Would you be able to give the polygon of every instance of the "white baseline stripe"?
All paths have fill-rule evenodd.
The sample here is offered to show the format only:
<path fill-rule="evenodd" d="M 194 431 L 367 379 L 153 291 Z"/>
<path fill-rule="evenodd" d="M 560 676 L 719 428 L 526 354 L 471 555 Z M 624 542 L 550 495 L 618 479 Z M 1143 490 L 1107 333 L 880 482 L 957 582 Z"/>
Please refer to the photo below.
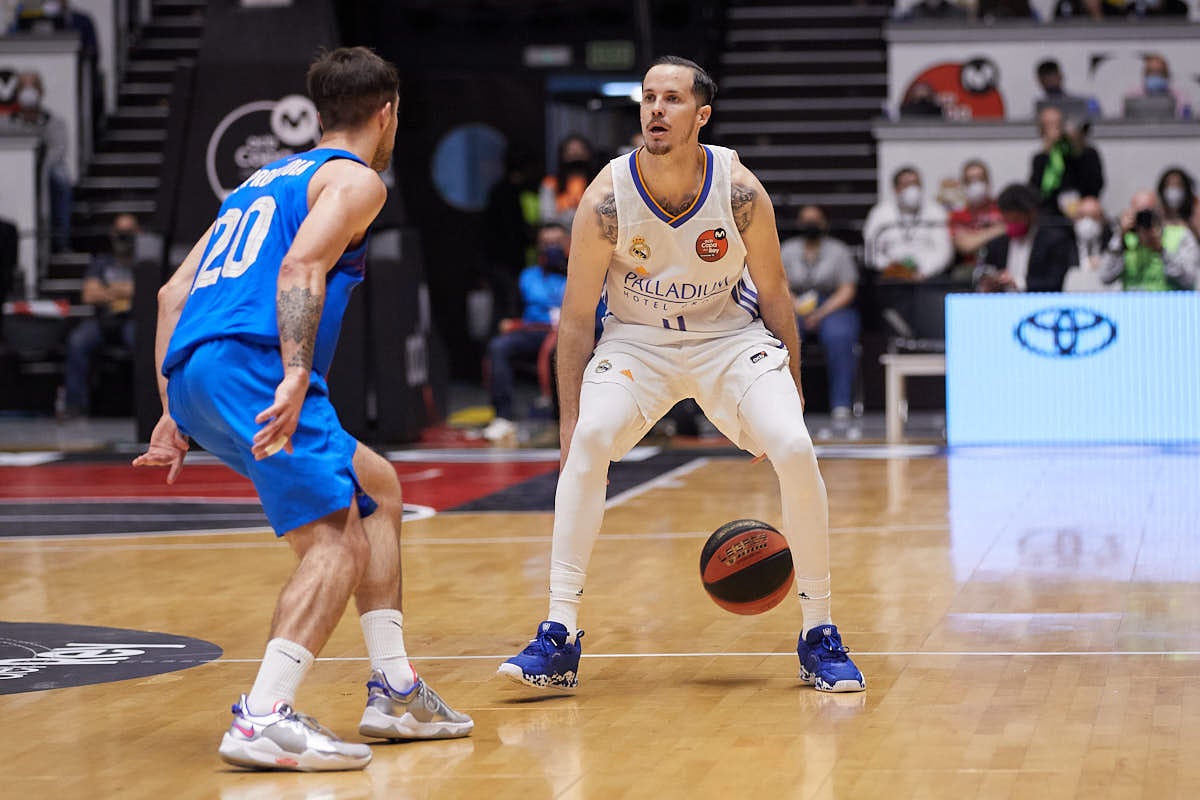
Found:
<path fill-rule="evenodd" d="M 709 458 L 698 457 L 647 482 L 643 483 L 617 495 L 606 501 L 605 509 L 608 510 L 648 492 L 671 484 L 679 478 L 709 463 Z"/>
<path fill-rule="evenodd" d="M 1200 651 L 1192 650 L 1168 651 L 1159 650 L 1151 651 L 999 651 L 862 651 L 854 650 L 855 657 L 1096 657 L 1135 656 L 1148 657 L 1187 656 L 1200 657 Z M 582 655 L 582 659 L 689 658 L 752 657 L 783 657 L 796 658 L 795 652 L 695 652 L 691 653 L 587 653 Z M 504 660 L 512 656 L 506 653 L 497 655 L 409 656 L 409 660 L 422 661 L 447 661 Z M 326 662 L 357 662 L 368 661 L 367 657 L 322 657 L 315 660 Z M 261 659 L 243 659 L 221 658 L 211 663 L 259 663 Z"/>

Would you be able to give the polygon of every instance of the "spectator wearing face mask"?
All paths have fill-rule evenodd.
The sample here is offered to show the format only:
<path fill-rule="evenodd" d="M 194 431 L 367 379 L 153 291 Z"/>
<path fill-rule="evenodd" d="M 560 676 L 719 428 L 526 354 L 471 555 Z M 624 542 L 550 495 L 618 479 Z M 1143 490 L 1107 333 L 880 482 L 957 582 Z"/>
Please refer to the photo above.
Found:
<path fill-rule="evenodd" d="M 547 338 L 556 327 L 565 289 L 570 237 L 566 227 L 558 223 L 547 223 L 540 228 L 537 237 L 538 263 L 528 267 L 519 275 L 519 287 L 524 309 L 521 319 L 502 319 L 499 324 L 499 333 L 489 342 L 487 355 L 491 397 L 497 415 L 484 431 L 484 437 L 494 442 L 515 435 L 513 362 L 517 359 L 535 359 Z M 540 404 L 549 406 L 550 397 L 540 397 Z"/>
<path fill-rule="evenodd" d="M 1105 216 L 1102 206 L 1096 198 L 1089 197 L 1082 199 L 1078 205 L 1076 218 L 1073 223 L 1074 236 L 1076 244 L 1078 265 L 1069 270 L 1064 281 L 1064 292 L 1096 292 L 1111 291 L 1119 287 L 1104 283 L 1100 276 L 1105 248 L 1112 235 L 1112 228 Z"/>
<path fill-rule="evenodd" d="M 830 409 L 834 419 L 847 419 L 850 415 L 856 363 L 854 349 L 858 341 L 861 326 L 859 314 L 854 304 L 857 292 L 858 271 L 849 248 L 840 241 L 829 236 L 826 214 L 819 206 L 810 205 L 802 208 L 798 215 L 799 236 L 787 239 L 781 246 L 781 257 L 791 290 L 801 338 L 819 337 L 828 364 Z"/>
<path fill-rule="evenodd" d="M 979 249 L 986 243 L 1005 232 L 1004 221 L 999 208 L 992 194 L 988 167 L 982 160 L 973 159 L 963 164 L 961 176 L 961 187 L 965 203 L 963 207 L 951 213 L 949 220 L 949 229 L 959 264 L 974 266 Z"/>
<path fill-rule="evenodd" d="M 597 172 L 594 149 L 590 141 L 580 134 L 570 134 L 559 143 L 557 154 L 557 170 L 543 179 L 539 194 L 541 222 L 558 222 L 569 229 L 585 189 Z"/>
<path fill-rule="evenodd" d="M 1166 291 L 1195 288 L 1200 267 L 1200 245 L 1189 227 L 1183 224 L 1165 225 L 1156 192 L 1142 189 L 1133 195 L 1129 206 L 1120 216 L 1120 228 L 1110 239 L 1102 261 L 1101 277 L 1107 284 L 1120 280 L 1125 291 Z"/>
<path fill-rule="evenodd" d="M 983 292 L 1000 292 L 1004 291 L 1055 292 L 1062 291 L 1065 276 L 1069 268 L 1075 265 L 1077 257 L 1072 239 L 1064 226 L 1051 219 L 1046 225 L 1040 221 L 1038 195 L 1030 187 L 1020 184 L 1010 184 L 1000 193 L 997 202 L 1005 221 L 1006 232 L 986 244 L 980 255 L 980 265 L 976 270 L 976 290 Z"/>
<path fill-rule="evenodd" d="M 1177 225 L 1188 226 L 1193 234 L 1197 233 L 1196 221 L 1198 209 L 1195 181 L 1186 171 L 1178 167 L 1171 167 L 1163 172 L 1158 182 L 1157 191 L 1163 215 L 1165 228 Z"/>
<path fill-rule="evenodd" d="M 1184 94 L 1172 86 L 1170 67 L 1165 57 L 1154 53 L 1143 56 L 1142 86 L 1126 95 L 1126 116 L 1133 116 L 1133 109 L 1128 101 L 1146 98 L 1170 98 L 1169 103 L 1173 108 L 1173 115 L 1178 118 L 1190 118 L 1192 114 L 1191 102 Z"/>
<path fill-rule="evenodd" d="M 9 116 L 9 129 L 30 133 L 39 137 L 44 148 L 42 162 L 42 184 L 50 199 L 51 217 L 51 246 L 56 251 L 64 251 L 69 249 L 73 186 L 68 161 L 68 132 L 65 122 L 52 114 L 43 107 L 44 88 L 40 74 L 31 70 L 18 75 L 17 108 Z"/>
<path fill-rule="evenodd" d="M 1041 196 L 1040 209 L 1045 220 L 1055 217 L 1073 217 L 1075 212 L 1071 205 L 1083 197 L 1100 197 L 1104 186 L 1103 168 L 1099 152 L 1086 142 L 1087 125 L 1066 120 L 1061 110 L 1053 106 L 1042 107 L 1038 114 L 1038 129 L 1043 148 L 1032 159 L 1030 184 Z"/>
<path fill-rule="evenodd" d="M 870 211 L 864 225 L 864 242 L 868 265 L 888 277 L 907 280 L 920 280 L 941 274 L 951 262 L 953 250 L 947 225 L 947 213 L 940 204 L 924 196 L 920 174 L 910 165 L 895 171 L 892 181 L 894 196 L 880 200 Z"/>
<path fill-rule="evenodd" d="M 97 255 L 92 258 L 84 277 L 81 298 L 84 303 L 94 307 L 94 315 L 84 319 L 77 325 L 68 338 L 64 393 L 64 415 L 71 418 L 87 414 L 90 407 L 90 381 L 95 352 L 103 346 L 123 346 L 132 353 L 134 345 L 135 321 L 131 312 L 134 287 L 134 257 L 136 238 L 140 229 L 136 217 L 122 213 L 115 218 L 109 234 L 111 252 Z"/>

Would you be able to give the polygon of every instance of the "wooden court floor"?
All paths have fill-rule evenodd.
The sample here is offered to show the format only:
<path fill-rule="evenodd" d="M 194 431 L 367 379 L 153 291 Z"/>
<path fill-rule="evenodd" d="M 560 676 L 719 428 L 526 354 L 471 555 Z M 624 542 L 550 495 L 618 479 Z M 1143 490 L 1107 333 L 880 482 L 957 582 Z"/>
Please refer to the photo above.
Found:
<path fill-rule="evenodd" d="M 264 532 L 0 539 L 0 621 L 60 623 L 167 632 L 217 643 L 224 654 L 211 663 L 143 678 L 0 696 L 0 797 L 266 798 L 806 798 L 1200 798 L 1200 452 L 1154 449 L 996 450 L 901 454 L 852 449 L 823 455 L 822 468 L 830 493 L 835 617 L 869 683 L 865 694 L 824 695 L 798 683 L 794 647 L 800 619 L 795 599 L 757 618 L 721 612 L 704 594 L 697 575 L 698 551 L 711 528 L 739 516 L 779 523 L 778 489 L 770 467 L 731 453 L 688 461 L 612 502 L 593 560 L 580 626 L 586 630 L 580 689 L 574 696 L 531 699 L 514 686 L 491 679 L 499 662 L 521 648 L 544 613 L 551 518 L 547 512 L 438 513 L 407 525 L 404 547 L 407 645 L 424 677 L 477 724 L 469 740 L 379 745 L 364 773 L 256 774 L 227 769 L 215 753 L 231 704 L 252 682 L 277 591 L 292 567 L 289 550 Z M 296 705 L 353 741 L 368 672 L 356 619 L 349 613 L 311 673 Z"/>

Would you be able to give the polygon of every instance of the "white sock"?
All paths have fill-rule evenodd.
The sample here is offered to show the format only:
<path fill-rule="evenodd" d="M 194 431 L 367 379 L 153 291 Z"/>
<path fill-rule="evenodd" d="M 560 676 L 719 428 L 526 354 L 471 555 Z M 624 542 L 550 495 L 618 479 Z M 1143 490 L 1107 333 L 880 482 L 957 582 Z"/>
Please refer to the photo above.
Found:
<path fill-rule="evenodd" d="M 400 692 L 407 692 L 415 683 L 416 675 L 407 656 L 403 638 L 402 613 L 394 609 L 381 609 L 368 612 L 359 617 L 372 668 L 383 672 L 390 686 Z"/>
<path fill-rule="evenodd" d="M 280 700 L 294 706 L 297 689 L 315 660 L 313 654 L 297 643 L 281 638 L 274 638 L 268 642 L 260 668 L 252 688 L 247 697 L 247 712 L 252 715 L 265 715 L 271 713 Z"/>
<path fill-rule="evenodd" d="M 819 626 L 832 624 L 830 607 L 831 603 L 830 576 L 826 575 L 823 579 L 796 579 L 803 620 L 802 635 L 806 635 L 811 629 Z"/>
<path fill-rule="evenodd" d="M 566 628 L 569 637 L 574 638 L 577 631 L 577 619 L 580 606 L 585 574 L 574 570 L 551 566 L 550 599 L 547 620 L 562 623 Z"/>

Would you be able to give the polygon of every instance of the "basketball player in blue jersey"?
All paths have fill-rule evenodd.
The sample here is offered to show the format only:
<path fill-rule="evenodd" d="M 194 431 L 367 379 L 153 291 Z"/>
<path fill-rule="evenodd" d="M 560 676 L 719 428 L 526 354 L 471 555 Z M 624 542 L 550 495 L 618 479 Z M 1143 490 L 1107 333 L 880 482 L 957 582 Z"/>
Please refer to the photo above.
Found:
<path fill-rule="evenodd" d="M 372 759 L 369 746 L 344 742 L 293 707 L 298 687 L 354 595 L 372 668 L 360 735 L 391 739 L 451 738 L 469 735 L 473 720 L 453 710 L 418 676 L 408 661 L 402 631 L 400 568 L 401 488 L 392 465 L 343 431 L 328 397 L 326 378 L 350 292 L 364 277 L 367 230 L 385 201 L 386 189 L 378 174 L 390 162 L 397 126 L 398 78 L 394 67 L 366 48 L 344 48 L 321 54 L 308 71 L 308 91 L 319 113 L 323 136 L 315 149 L 281 159 L 258 170 L 224 200 L 217 219 L 160 291 L 156 352 L 164 412 L 136 466 L 168 466 L 168 484 L 178 475 L 191 437 L 254 483 L 275 534 L 286 538 L 300 561 L 278 598 L 265 655 L 251 690 L 233 707 L 234 719 L 218 750 L 225 761 L 245 767 L 304 771 L 362 769 Z"/>
<path fill-rule="evenodd" d="M 566 290 L 559 324 L 558 361 L 563 464 L 556 494 L 551 560 L 549 614 L 526 649 L 499 667 L 499 674 L 533 687 L 574 689 L 581 649 L 577 619 L 589 559 L 602 522 L 609 462 L 626 454 L 675 403 L 691 396 L 729 440 L 774 464 L 782 491 L 783 531 L 792 550 L 803 621 L 797 646 L 802 680 L 825 692 L 863 691 L 866 684 L 831 620 L 827 496 L 803 416 L 797 330 L 770 199 L 757 178 L 728 149 L 698 144 L 698 130 L 709 121 L 716 85 L 700 66 L 671 55 L 658 60 L 643 77 L 640 117 L 645 146 L 610 162 L 586 190 L 574 221 Z M 593 349 L 592 314 L 603 292 L 608 308 L 602 336 Z"/>

